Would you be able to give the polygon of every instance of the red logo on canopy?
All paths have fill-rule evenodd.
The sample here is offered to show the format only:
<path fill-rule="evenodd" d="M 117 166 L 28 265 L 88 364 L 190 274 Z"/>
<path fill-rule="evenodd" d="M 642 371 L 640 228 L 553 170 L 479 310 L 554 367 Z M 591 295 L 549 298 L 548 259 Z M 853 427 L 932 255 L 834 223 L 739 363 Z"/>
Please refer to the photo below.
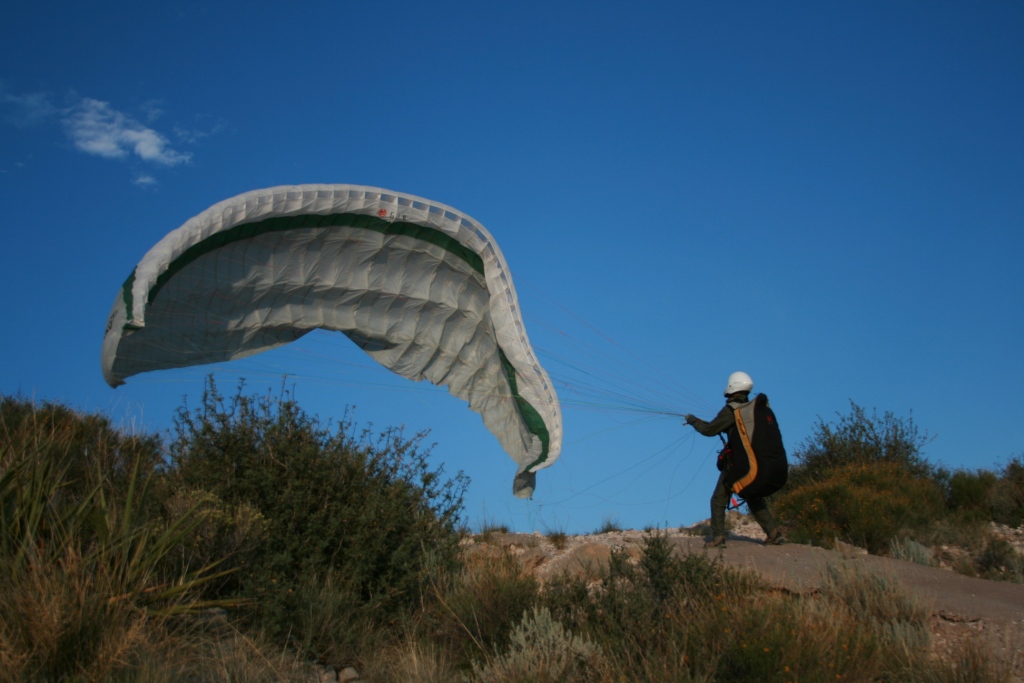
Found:
<path fill-rule="evenodd" d="M 381 217 L 386 217 L 387 215 L 387 210 L 385 209 L 380 209 L 378 212 L 378 216 Z"/>

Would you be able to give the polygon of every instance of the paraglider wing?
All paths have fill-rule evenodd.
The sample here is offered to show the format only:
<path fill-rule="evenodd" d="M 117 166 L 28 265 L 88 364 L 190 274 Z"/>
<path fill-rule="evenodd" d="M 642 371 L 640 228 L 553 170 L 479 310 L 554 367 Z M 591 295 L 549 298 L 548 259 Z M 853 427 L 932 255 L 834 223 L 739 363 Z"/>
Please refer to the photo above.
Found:
<path fill-rule="evenodd" d="M 114 387 L 140 372 L 235 360 L 286 344 L 317 328 L 342 332 L 382 365 L 411 380 L 428 380 L 469 403 L 519 466 L 513 492 L 520 497 L 532 496 L 535 471 L 550 465 L 559 456 L 562 433 L 560 406 L 551 381 L 537 360 L 526 335 L 509 269 L 495 241 L 481 224 L 450 207 L 418 197 L 372 187 L 345 185 L 307 185 L 270 188 L 246 193 L 212 206 L 163 238 L 140 260 L 117 296 L 106 327 L 101 366 L 107 382 Z"/>

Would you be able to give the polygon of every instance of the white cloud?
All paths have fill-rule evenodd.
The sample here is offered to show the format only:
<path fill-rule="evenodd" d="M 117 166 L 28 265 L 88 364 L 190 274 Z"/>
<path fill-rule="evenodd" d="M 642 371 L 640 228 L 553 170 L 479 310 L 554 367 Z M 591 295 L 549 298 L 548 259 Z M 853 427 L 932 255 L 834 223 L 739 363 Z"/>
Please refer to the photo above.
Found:
<path fill-rule="evenodd" d="M 20 127 L 59 123 L 75 148 L 87 154 L 114 159 L 136 159 L 150 164 L 171 167 L 189 162 L 192 156 L 191 152 L 179 151 L 179 145 L 194 145 L 203 138 L 219 131 L 219 125 L 209 132 L 172 127 L 170 138 L 151 126 L 163 115 L 159 100 L 149 100 L 139 105 L 136 117 L 116 110 L 110 103 L 92 98 L 82 98 L 71 92 L 65 99 L 71 105 L 57 106 L 51 93 L 42 92 L 18 94 L 9 92 L 0 80 L 0 121 Z M 141 187 L 157 185 L 157 179 L 149 173 L 136 169 L 135 184 Z"/>
<path fill-rule="evenodd" d="M 156 131 L 112 108 L 109 103 L 90 98 L 86 98 L 66 112 L 62 121 L 66 131 L 76 148 L 86 153 L 109 158 L 124 158 L 133 154 L 145 161 L 166 166 L 174 166 L 189 161 L 191 154 L 177 151 L 171 148 L 168 139 Z"/>

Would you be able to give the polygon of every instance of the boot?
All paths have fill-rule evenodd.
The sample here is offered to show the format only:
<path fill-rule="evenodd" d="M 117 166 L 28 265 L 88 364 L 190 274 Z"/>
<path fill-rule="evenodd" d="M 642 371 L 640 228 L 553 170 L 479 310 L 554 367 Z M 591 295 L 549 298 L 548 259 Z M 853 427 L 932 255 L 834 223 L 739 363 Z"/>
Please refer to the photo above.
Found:
<path fill-rule="evenodd" d="M 704 547 L 705 549 L 716 548 L 724 549 L 726 546 L 726 535 L 721 535 L 719 536 L 715 536 L 712 540 L 705 542 Z"/>

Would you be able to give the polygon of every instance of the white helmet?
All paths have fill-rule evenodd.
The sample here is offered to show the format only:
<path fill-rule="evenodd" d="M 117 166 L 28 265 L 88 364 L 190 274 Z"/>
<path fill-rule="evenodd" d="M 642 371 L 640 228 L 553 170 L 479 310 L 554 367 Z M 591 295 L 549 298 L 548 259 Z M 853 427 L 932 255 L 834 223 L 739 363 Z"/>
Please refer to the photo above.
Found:
<path fill-rule="evenodd" d="M 729 376 L 727 385 L 724 392 L 724 396 L 739 392 L 748 392 L 752 390 L 753 386 L 753 380 L 746 372 L 734 372 Z"/>

